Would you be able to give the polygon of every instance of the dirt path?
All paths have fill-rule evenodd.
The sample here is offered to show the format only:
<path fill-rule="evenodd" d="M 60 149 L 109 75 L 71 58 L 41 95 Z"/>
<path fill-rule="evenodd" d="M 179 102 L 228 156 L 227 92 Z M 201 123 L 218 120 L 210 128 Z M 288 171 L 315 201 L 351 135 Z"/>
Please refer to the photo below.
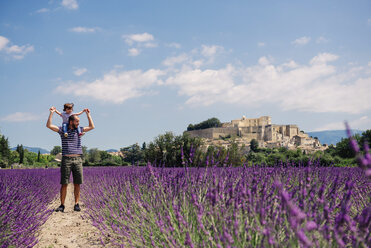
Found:
<path fill-rule="evenodd" d="M 39 248 L 85 248 L 104 247 L 101 243 L 99 237 L 98 229 L 93 226 L 87 219 L 83 219 L 82 215 L 83 215 L 85 208 L 84 204 L 80 202 L 81 212 L 77 212 L 73 211 L 74 201 L 73 188 L 73 184 L 68 184 L 67 195 L 65 203 L 65 209 L 64 213 L 54 211 L 53 213 L 42 227 L 39 233 L 39 243 L 34 247 Z M 54 209 L 60 205 L 59 196 L 58 194 L 58 198 L 49 206 Z"/>

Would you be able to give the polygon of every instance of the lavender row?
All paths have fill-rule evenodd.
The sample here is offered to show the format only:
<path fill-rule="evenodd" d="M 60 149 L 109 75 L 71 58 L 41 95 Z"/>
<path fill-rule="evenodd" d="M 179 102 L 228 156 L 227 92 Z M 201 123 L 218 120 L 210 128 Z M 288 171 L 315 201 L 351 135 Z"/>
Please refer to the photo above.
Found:
<path fill-rule="evenodd" d="M 48 209 L 49 205 L 58 193 L 59 185 L 59 169 L 26 169 L 24 170 L 0 170 L 0 247 L 33 247 L 37 242 L 37 232 L 42 224 L 43 224 L 54 210 Z"/>
<path fill-rule="evenodd" d="M 149 165 L 144 168 L 135 167 L 127 168 L 93 168 L 85 169 L 86 183 L 83 188 L 83 200 L 87 207 L 87 213 L 101 233 L 103 241 L 121 247 L 267 247 L 297 246 L 306 247 L 312 246 L 321 247 L 370 246 L 370 218 L 364 210 L 369 206 L 371 185 L 360 168 L 286 167 L 274 168 L 248 167 L 234 168 L 230 167 L 186 168 L 171 169 L 167 168 L 157 168 Z"/>

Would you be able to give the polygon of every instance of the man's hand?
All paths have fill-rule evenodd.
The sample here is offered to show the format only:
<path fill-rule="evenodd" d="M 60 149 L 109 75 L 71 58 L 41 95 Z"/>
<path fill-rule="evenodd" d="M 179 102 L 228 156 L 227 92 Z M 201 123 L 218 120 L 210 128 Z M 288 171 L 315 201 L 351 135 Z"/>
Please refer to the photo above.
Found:
<path fill-rule="evenodd" d="M 59 128 L 56 126 L 52 124 L 52 117 L 54 112 L 56 112 L 56 109 L 53 105 L 49 110 L 50 112 L 49 117 L 47 121 L 46 127 L 52 130 L 52 131 L 59 132 Z"/>
<path fill-rule="evenodd" d="M 87 132 L 95 128 L 93 121 L 90 114 L 90 110 L 88 108 L 86 109 L 85 110 L 89 123 L 89 126 L 88 127 L 84 127 L 83 130 L 83 132 Z"/>

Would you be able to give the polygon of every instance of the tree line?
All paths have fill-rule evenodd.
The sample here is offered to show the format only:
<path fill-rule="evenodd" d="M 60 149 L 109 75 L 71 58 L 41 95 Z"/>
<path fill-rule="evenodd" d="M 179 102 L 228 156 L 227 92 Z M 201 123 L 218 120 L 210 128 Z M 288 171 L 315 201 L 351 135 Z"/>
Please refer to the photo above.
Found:
<path fill-rule="evenodd" d="M 238 166 L 258 164 L 273 166 L 283 162 L 289 162 L 295 164 L 307 164 L 311 161 L 316 161 L 325 166 L 335 165 L 342 166 L 346 166 L 356 164 L 354 151 L 349 147 L 349 138 L 344 138 L 335 145 L 330 145 L 328 149 L 324 151 L 317 151 L 312 154 L 307 154 L 300 149 L 292 150 L 283 147 L 270 149 L 259 147 L 257 140 L 251 140 L 250 147 L 240 146 L 231 138 L 229 147 L 209 146 L 206 148 L 202 138 L 191 137 L 186 132 L 181 135 L 176 135 L 171 132 L 167 132 L 158 136 L 148 144 L 144 142 L 141 146 L 137 143 L 126 147 L 121 148 L 119 156 L 113 155 L 106 151 L 102 151 L 96 148 L 90 149 L 84 146 L 83 150 L 84 166 L 112 166 L 135 165 L 143 166 L 149 163 L 160 166 L 171 167 L 177 167 L 185 165 L 190 166 L 207 166 L 211 165 L 224 166 Z M 44 166 L 48 164 L 58 164 L 58 162 L 53 162 L 57 154 L 61 152 L 61 146 L 55 146 L 51 151 L 50 155 L 43 155 L 39 153 L 34 153 L 24 149 L 22 145 L 18 145 L 15 151 L 10 151 L 8 138 L 0 134 L 0 166 L 3 168 L 8 167 L 14 163 L 37 166 Z M 371 130 L 367 130 L 360 135 L 353 136 L 361 148 L 365 142 L 371 145 Z"/>
<path fill-rule="evenodd" d="M 17 145 L 16 150 L 11 150 L 9 146 L 9 140 L 4 135 L 0 134 L 0 167 L 3 168 L 11 167 L 12 165 L 17 164 L 30 165 L 36 167 L 43 167 L 49 164 L 53 164 L 54 156 L 40 154 L 40 150 L 36 153 L 29 151 L 22 146 L 24 145 Z"/>

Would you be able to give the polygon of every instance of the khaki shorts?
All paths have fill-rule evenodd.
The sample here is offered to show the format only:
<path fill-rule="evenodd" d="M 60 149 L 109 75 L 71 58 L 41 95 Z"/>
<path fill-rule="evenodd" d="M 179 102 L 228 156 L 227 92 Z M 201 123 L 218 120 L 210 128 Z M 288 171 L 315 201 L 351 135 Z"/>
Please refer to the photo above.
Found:
<path fill-rule="evenodd" d="M 82 184 L 83 182 L 83 174 L 82 157 L 80 156 L 73 157 L 63 156 L 62 158 L 60 172 L 61 170 L 61 179 L 60 184 L 69 184 L 71 171 L 72 171 L 73 177 L 73 183 L 76 184 Z"/>

